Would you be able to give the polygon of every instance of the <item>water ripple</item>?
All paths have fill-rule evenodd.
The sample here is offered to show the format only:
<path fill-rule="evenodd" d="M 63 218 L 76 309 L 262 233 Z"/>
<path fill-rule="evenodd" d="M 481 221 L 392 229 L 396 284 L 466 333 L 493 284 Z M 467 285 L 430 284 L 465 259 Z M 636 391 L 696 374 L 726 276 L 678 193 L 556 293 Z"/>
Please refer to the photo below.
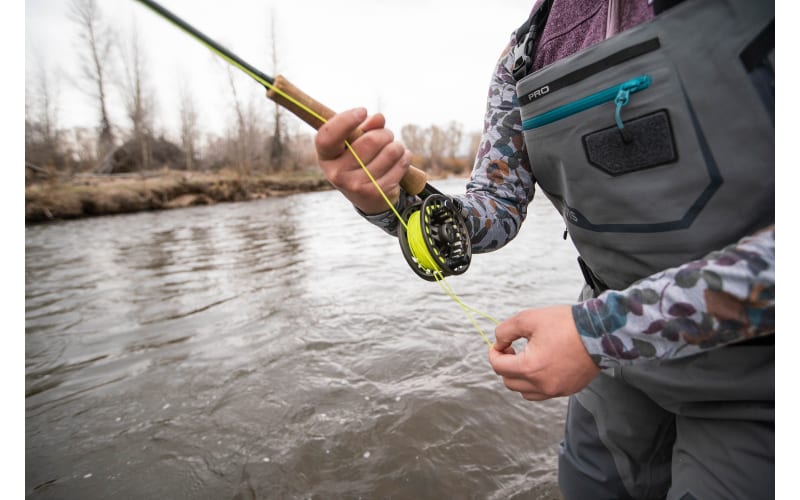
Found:
<path fill-rule="evenodd" d="M 488 366 L 484 342 L 458 307 L 435 284 L 418 280 L 402 258 L 396 241 L 363 221 L 337 192 L 325 192 L 256 201 L 56 223 L 26 228 L 26 491 L 29 498 L 386 498 L 555 498 L 555 452 L 563 427 L 564 403 L 560 400 L 533 405 L 506 390 Z M 563 224 L 550 208 L 533 204 L 530 218 L 536 220 L 540 234 L 522 232 L 502 253 L 475 256 L 469 273 L 448 280 L 464 302 L 502 319 L 525 307 L 572 299 L 581 279 L 561 235 Z M 547 256 L 553 268 L 534 265 L 536 256 Z"/>

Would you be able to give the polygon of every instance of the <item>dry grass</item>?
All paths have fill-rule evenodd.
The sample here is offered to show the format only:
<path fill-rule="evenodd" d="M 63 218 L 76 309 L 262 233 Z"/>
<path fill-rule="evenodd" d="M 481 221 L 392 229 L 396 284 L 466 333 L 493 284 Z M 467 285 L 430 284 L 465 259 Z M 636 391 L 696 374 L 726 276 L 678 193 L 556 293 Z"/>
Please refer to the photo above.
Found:
<path fill-rule="evenodd" d="M 38 183 L 26 187 L 25 198 L 25 209 L 26 223 L 34 223 L 52 220 L 173 208 L 221 202 L 243 201 L 271 196 L 330 189 L 328 182 L 318 173 L 270 175 L 241 175 L 235 172 L 206 173 L 163 171 L 147 176 L 84 176 L 65 181 L 56 180 Z"/>

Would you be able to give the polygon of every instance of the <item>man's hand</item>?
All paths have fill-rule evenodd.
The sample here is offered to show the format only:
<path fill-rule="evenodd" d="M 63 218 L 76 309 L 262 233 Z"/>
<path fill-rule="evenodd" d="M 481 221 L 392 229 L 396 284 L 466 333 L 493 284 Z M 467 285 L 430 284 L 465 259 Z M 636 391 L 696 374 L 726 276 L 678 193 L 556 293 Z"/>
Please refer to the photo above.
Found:
<path fill-rule="evenodd" d="M 346 149 L 345 142 L 359 127 L 363 133 L 351 145 L 382 189 L 393 203 L 397 201 L 400 191 L 399 183 L 407 171 L 413 154 L 400 143 L 395 141 L 392 132 L 384 128 L 386 119 L 380 114 L 367 117 L 366 109 L 358 108 L 335 115 L 319 129 L 315 141 L 318 162 L 327 179 L 357 207 L 366 214 L 377 214 L 389 209 L 386 202 L 372 183 L 350 151 Z"/>
<path fill-rule="evenodd" d="M 500 324 L 495 331 L 496 341 L 489 353 L 489 360 L 495 372 L 502 377 L 507 388 L 520 393 L 526 400 L 539 401 L 560 396 L 566 396 L 577 392 L 586 386 L 599 373 L 599 369 L 590 358 L 580 338 L 572 316 L 571 306 L 565 305 L 546 308 L 526 310 Z M 523 351 L 516 353 L 511 343 L 518 338 L 526 338 L 528 341 Z"/>

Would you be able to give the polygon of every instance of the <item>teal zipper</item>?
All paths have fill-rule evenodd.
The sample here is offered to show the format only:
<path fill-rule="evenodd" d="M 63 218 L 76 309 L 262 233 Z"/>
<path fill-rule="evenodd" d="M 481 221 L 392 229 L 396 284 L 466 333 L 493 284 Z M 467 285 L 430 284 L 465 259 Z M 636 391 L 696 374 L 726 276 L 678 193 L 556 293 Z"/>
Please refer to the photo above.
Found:
<path fill-rule="evenodd" d="M 608 102 L 614 101 L 616 105 L 615 120 L 619 128 L 623 128 L 620 114 L 622 107 L 628 104 L 631 94 L 648 88 L 652 82 L 650 75 L 643 75 L 622 83 L 558 107 L 525 120 L 522 124 L 524 130 L 531 130 L 543 126 Z"/>

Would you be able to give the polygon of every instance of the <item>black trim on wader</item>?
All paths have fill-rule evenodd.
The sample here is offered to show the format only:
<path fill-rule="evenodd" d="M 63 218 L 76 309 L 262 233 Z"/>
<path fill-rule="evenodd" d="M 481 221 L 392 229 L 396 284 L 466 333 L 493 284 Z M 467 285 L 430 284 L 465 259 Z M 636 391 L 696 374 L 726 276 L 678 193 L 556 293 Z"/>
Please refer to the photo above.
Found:
<path fill-rule="evenodd" d="M 580 228 L 596 232 L 647 233 L 672 231 L 689 228 L 717 190 L 721 187 L 724 182 L 718 166 L 711 151 L 693 107 L 681 82 L 681 87 L 691 119 L 710 179 L 709 183 L 681 219 L 666 222 L 634 224 L 621 223 L 605 224 L 594 224 L 579 211 L 571 207 L 565 203 L 565 219 L 570 223 Z"/>
<path fill-rule="evenodd" d="M 758 67 L 763 64 L 764 57 L 775 47 L 775 25 L 774 20 L 740 53 L 740 58 L 747 72 L 750 73 Z"/>
<path fill-rule="evenodd" d="M 547 87 L 547 92 L 537 94 L 532 92 L 518 98 L 521 106 L 524 106 L 538 99 L 549 95 L 562 88 L 568 87 L 596 74 L 610 68 L 625 62 L 629 60 L 659 49 L 661 45 L 659 39 L 656 37 L 626 48 L 591 64 L 567 74 L 547 84 L 541 86 L 540 89 Z"/>
<path fill-rule="evenodd" d="M 653 11 L 655 15 L 657 15 L 681 3 L 684 0 L 653 0 Z"/>
<path fill-rule="evenodd" d="M 595 297 L 599 296 L 603 292 L 609 289 L 609 286 L 604 283 L 591 269 L 586 263 L 583 258 L 579 256 L 577 259 L 578 263 L 586 284 L 592 289 Z"/>
<path fill-rule="evenodd" d="M 771 119 L 773 126 L 775 121 L 775 79 L 774 62 L 775 28 L 773 19 L 751 42 L 740 54 L 740 59 L 745 69 L 748 73 L 755 88 Z"/>

